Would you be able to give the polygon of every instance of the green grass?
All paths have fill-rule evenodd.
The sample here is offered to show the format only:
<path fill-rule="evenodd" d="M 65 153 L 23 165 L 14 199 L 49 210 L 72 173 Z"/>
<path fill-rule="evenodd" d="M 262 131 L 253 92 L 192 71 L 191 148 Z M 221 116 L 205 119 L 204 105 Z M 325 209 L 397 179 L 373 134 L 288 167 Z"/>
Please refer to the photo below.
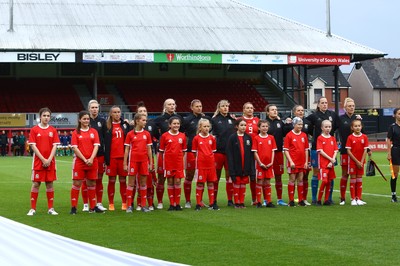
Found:
<path fill-rule="evenodd" d="M 390 203 L 390 185 L 380 177 L 364 177 L 364 199 L 369 205 L 353 207 L 348 202 L 346 206 L 316 207 L 297 208 L 279 207 L 275 209 L 258 209 L 251 207 L 241 210 L 226 207 L 225 189 L 220 189 L 219 200 L 221 210 L 216 212 L 205 210 L 196 213 L 193 209 L 180 212 L 155 211 L 150 213 L 135 212 L 129 215 L 119 210 L 103 214 L 90 214 L 79 212 L 74 216 L 69 215 L 70 206 L 69 193 L 71 185 L 71 158 L 58 157 L 58 180 L 55 184 L 55 208 L 59 213 L 58 217 L 46 215 L 46 202 L 43 184 L 39 195 L 37 215 L 31 217 L 25 216 L 29 209 L 30 175 L 31 158 L 22 158 L 0 157 L 0 215 L 31 226 L 75 239 L 115 249 L 159 259 L 195 265 L 340 265 L 396 265 L 400 259 L 398 251 L 397 227 L 400 216 L 399 204 Z M 389 181 L 390 175 L 385 153 L 375 153 L 373 156 Z M 334 198 L 337 203 L 340 194 L 336 190 Z M 339 189 L 339 178 L 335 184 L 335 189 Z M 250 191 L 248 191 L 246 203 L 250 201 Z M 340 177 L 340 170 L 338 166 L 335 173 Z M 288 196 L 284 186 L 284 197 Z M 116 201 L 116 206 L 120 206 L 120 202 Z M 107 176 L 104 180 L 106 186 Z"/>

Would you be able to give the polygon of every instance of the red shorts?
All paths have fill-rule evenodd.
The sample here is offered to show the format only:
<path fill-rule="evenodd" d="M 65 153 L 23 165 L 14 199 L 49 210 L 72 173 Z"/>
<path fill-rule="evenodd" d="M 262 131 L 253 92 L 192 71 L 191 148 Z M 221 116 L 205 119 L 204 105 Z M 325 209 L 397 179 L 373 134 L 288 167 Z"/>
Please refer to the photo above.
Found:
<path fill-rule="evenodd" d="M 163 157 L 162 153 L 158 153 L 157 156 L 157 172 L 158 174 L 162 174 L 164 173 L 163 164 Z"/>
<path fill-rule="evenodd" d="M 195 182 L 202 183 L 209 182 L 213 182 L 217 181 L 216 169 L 197 169 L 194 176 L 195 180 Z"/>
<path fill-rule="evenodd" d="M 164 176 L 167 178 L 185 178 L 185 171 L 183 170 L 164 170 Z"/>
<path fill-rule="evenodd" d="M 104 156 L 99 156 L 97 157 L 98 163 L 98 168 L 97 172 L 98 171 L 97 173 L 100 175 L 103 175 L 105 171 L 105 169 Z"/>
<path fill-rule="evenodd" d="M 75 169 L 73 169 L 72 179 L 75 180 L 83 180 L 87 179 L 92 180 L 97 180 L 98 172 L 97 167 L 93 166 L 93 167 L 82 168 L 78 167 Z"/>
<path fill-rule="evenodd" d="M 348 166 L 349 161 L 349 157 L 348 154 L 341 154 L 340 157 L 340 162 L 341 166 Z"/>
<path fill-rule="evenodd" d="M 256 175 L 257 179 L 270 179 L 274 177 L 274 174 L 273 167 L 269 167 L 268 169 L 262 169 L 262 168 L 257 166 L 256 169 Z"/>
<path fill-rule="evenodd" d="M 186 170 L 195 170 L 195 160 L 196 162 L 195 154 L 192 152 L 187 152 L 186 157 Z"/>
<path fill-rule="evenodd" d="M 248 184 L 249 182 L 249 177 L 247 176 L 237 176 L 235 181 L 233 183 L 237 185 L 244 184 Z"/>
<path fill-rule="evenodd" d="M 31 180 L 35 182 L 52 182 L 56 180 L 57 180 L 56 171 L 57 170 L 51 170 L 49 171 L 45 170 L 32 170 Z"/>
<path fill-rule="evenodd" d="M 303 168 L 295 168 L 287 167 L 287 173 L 290 174 L 304 173 L 305 171 L 305 169 Z"/>
<path fill-rule="evenodd" d="M 335 172 L 333 167 L 331 168 L 322 168 L 319 170 L 318 179 L 319 180 L 328 181 L 332 180 L 336 178 Z"/>
<path fill-rule="evenodd" d="M 135 176 L 138 174 L 142 176 L 145 175 L 149 175 L 149 166 L 148 161 L 143 161 L 145 162 L 129 162 L 128 169 L 128 175 L 131 176 Z"/>
<path fill-rule="evenodd" d="M 360 169 L 354 164 L 350 163 L 348 166 L 348 174 L 351 175 L 361 176 L 364 175 L 364 166 Z"/>
<path fill-rule="evenodd" d="M 128 174 L 125 170 L 124 172 L 123 163 L 123 158 L 111 158 L 110 161 L 110 166 L 109 164 L 106 168 L 106 174 L 109 176 L 115 177 L 116 175 L 124 177 Z"/>
<path fill-rule="evenodd" d="M 273 165 L 273 170 L 275 175 L 282 175 L 284 172 L 284 165 L 283 152 L 279 151 L 276 151 L 275 153 Z"/>
<path fill-rule="evenodd" d="M 225 154 L 219 153 L 214 153 L 215 163 L 216 169 L 218 170 L 222 170 L 220 169 L 225 168 L 225 170 L 228 170 L 228 162 Z"/>

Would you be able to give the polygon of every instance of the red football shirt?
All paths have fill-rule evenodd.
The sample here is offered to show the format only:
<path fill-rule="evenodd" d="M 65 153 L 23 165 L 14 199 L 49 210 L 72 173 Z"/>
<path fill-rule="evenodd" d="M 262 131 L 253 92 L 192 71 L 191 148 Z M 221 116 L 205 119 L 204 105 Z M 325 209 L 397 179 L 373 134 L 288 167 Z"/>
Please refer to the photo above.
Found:
<path fill-rule="evenodd" d="M 85 158 L 90 158 L 92 154 L 95 145 L 96 146 L 100 146 L 100 142 L 97 130 L 93 129 L 94 128 L 90 128 L 87 130 L 80 130 L 80 134 L 75 130 L 72 134 L 71 144 L 73 147 L 77 147 Z M 75 156 L 74 163 L 75 165 L 75 159 L 78 166 L 86 168 L 87 166 L 79 157 Z M 96 156 L 95 159 L 96 161 Z"/>
<path fill-rule="evenodd" d="M 123 158 L 124 156 L 124 132 L 122 128 L 120 123 L 114 123 L 113 121 L 112 128 L 112 136 L 111 145 L 110 158 Z"/>
<path fill-rule="evenodd" d="M 277 150 L 275 139 L 272 135 L 268 135 L 264 137 L 260 135 L 256 135 L 253 140 L 252 149 L 252 151 L 257 151 L 258 157 L 259 155 L 260 160 L 263 164 L 267 164 L 271 163 L 273 151 Z"/>
<path fill-rule="evenodd" d="M 284 140 L 284 144 L 283 149 L 284 151 L 287 150 L 295 165 L 295 168 L 303 168 L 306 161 L 305 155 L 305 151 L 309 149 L 309 145 L 307 136 L 304 132 L 296 133 L 292 130 L 286 136 Z M 288 161 L 286 165 L 290 166 Z"/>
<path fill-rule="evenodd" d="M 178 132 L 177 134 L 173 134 L 169 131 L 163 134 L 160 139 L 159 149 L 163 154 L 163 164 L 164 162 L 163 169 L 166 170 L 184 170 L 184 163 L 183 159 L 184 153 L 187 149 L 186 137 L 184 133 Z"/>
<path fill-rule="evenodd" d="M 209 134 L 205 137 L 199 134 L 194 137 L 194 138 L 192 142 L 192 151 L 197 153 L 196 154 L 196 169 L 210 169 L 215 168 L 215 165 L 214 152 L 216 152 L 216 141 L 215 137 Z"/>
<path fill-rule="evenodd" d="M 145 130 L 139 131 L 135 131 L 133 130 L 128 133 L 126 138 L 125 141 L 125 145 L 130 147 L 129 154 L 129 162 L 145 162 L 149 160 L 148 155 L 148 146 L 152 146 L 152 141 L 151 136 L 149 132 Z"/>
<path fill-rule="evenodd" d="M 337 143 L 335 137 L 330 135 L 326 136 L 325 136 L 321 134 L 317 139 L 317 145 L 316 147 L 317 151 L 324 151 L 328 156 L 332 157 L 334 154 L 334 152 L 338 150 Z M 319 168 L 327 168 L 327 166 L 330 162 L 329 160 L 324 157 L 319 153 L 318 152 L 318 156 Z"/>
<path fill-rule="evenodd" d="M 253 140 L 253 138 L 258 135 L 258 126 L 259 118 L 257 117 L 248 118 L 244 117 L 240 117 L 246 122 L 246 130 L 245 132 L 251 136 Z"/>
<path fill-rule="evenodd" d="M 54 145 L 60 144 L 59 137 L 55 128 L 49 125 L 45 128 L 43 128 L 39 125 L 32 127 L 30 134 L 28 144 L 35 144 L 38 149 L 43 156 L 46 160 L 50 155 Z M 55 159 L 54 157 L 49 167 L 43 168 L 42 164 L 43 164 L 41 160 L 34 154 L 33 157 L 33 170 L 55 170 Z"/>
<path fill-rule="evenodd" d="M 352 153 L 355 157 L 357 160 L 361 161 L 364 152 L 368 147 L 369 145 L 367 136 L 365 134 L 357 135 L 356 136 L 353 132 L 347 139 L 346 145 L 346 149 L 350 149 Z M 349 156 L 349 159 L 350 163 L 354 162 Z"/>

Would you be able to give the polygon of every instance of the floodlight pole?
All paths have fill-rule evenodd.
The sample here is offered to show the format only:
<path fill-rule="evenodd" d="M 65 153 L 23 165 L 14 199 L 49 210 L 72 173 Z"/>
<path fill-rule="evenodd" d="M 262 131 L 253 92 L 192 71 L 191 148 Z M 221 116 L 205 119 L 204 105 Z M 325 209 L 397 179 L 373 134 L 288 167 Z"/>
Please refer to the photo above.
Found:
<path fill-rule="evenodd" d="M 14 32 L 13 23 L 13 16 L 14 12 L 13 14 L 14 1 L 12 0 L 10 0 L 9 3 L 9 29 L 6 31 L 10 32 Z"/>
<path fill-rule="evenodd" d="M 326 23 L 327 31 L 326 36 L 328 37 L 332 37 L 331 32 L 331 24 L 330 19 L 331 21 L 330 14 L 330 0 L 326 0 Z"/>

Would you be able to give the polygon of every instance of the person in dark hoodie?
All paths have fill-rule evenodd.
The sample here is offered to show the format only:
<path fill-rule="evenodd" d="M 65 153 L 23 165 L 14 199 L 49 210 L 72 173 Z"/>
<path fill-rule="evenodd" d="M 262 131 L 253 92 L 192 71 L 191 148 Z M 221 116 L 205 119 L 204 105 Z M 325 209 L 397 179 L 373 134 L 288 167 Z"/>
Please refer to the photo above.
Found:
<path fill-rule="evenodd" d="M 237 132 L 232 134 L 229 138 L 227 143 L 226 150 L 227 157 L 228 159 L 229 175 L 233 183 L 235 208 L 245 208 L 244 201 L 245 200 L 246 186 L 249 182 L 249 177 L 250 180 L 255 179 L 255 171 L 254 154 L 251 150 L 252 146 L 252 140 L 251 136 L 245 133 L 246 129 L 246 123 L 243 119 L 239 119 L 235 121 Z"/>

